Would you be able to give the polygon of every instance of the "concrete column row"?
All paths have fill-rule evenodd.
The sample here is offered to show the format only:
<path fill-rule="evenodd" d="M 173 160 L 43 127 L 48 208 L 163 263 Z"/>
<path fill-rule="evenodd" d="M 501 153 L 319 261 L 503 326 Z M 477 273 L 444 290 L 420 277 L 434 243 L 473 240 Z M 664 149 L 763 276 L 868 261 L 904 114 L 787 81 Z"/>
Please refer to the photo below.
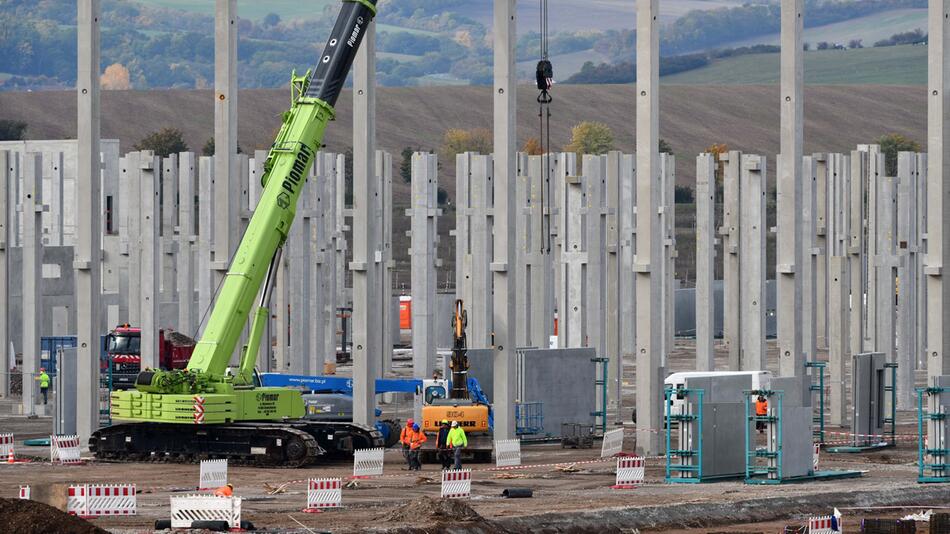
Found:
<path fill-rule="evenodd" d="M 456 162 L 457 197 L 456 202 L 456 229 L 451 233 L 456 239 L 456 284 L 458 297 L 464 301 L 468 315 L 467 339 L 470 348 L 487 348 L 492 346 L 492 298 L 490 269 L 493 238 L 493 156 L 465 153 L 457 155 Z"/>
<path fill-rule="evenodd" d="M 413 376 L 417 378 L 426 378 L 432 375 L 434 358 L 436 351 L 437 328 L 442 327 L 437 320 L 436 305 L 437 268 L 440 264 L 438 257 L 438 217 L 442 215 L 437 203 L 438 179 L 438 157 L 433 154 L 417 152 L 412 155 L 411 203 L 405 214 L 411 218 L 411 229 L 407 233 L 411 240 L 410 251 L 411 269 Z"/>

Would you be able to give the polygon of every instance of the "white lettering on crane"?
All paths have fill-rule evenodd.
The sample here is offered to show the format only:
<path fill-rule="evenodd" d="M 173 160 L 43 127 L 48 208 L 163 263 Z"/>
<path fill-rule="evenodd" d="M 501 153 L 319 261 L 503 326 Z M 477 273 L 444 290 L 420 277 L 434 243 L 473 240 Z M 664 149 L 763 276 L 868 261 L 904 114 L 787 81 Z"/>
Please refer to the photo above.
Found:
<path fill-rule="evenodd" d="M 350 37 L 347 41 L 348 46 L 352 48 L 355 47 L 359 36 L 361 32 L 361 28 L 364 22 L 363 17 L 358 17 L 356 26 L 354 26 L 353 30 Z"/>

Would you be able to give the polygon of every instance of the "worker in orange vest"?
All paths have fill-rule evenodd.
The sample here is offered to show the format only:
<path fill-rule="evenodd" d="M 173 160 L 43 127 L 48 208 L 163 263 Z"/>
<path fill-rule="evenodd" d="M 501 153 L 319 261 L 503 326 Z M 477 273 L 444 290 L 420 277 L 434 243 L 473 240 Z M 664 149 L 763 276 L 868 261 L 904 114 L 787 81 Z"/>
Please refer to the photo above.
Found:
<path fill-rule="evenodd" d="M 410 435 L 410 449 L 409 456 L 410 470 L 421 470 L 421 447 L 427 440 L 425 433 L 420 428 L 418 424 L 414 424 L 412 433 Z"/>
<path fill-rule="evenodd" d="M 231 497 L 233 494 L 233 485 L 229 483 L 224 486 L 218 488 L 214 490 L 213 495 L 221 497 Z"/>
<path fill-rule="evenodd" d="M 764 417 L 768 415 L 768 401 L 763 395 L 759 395 L 756 401 L 755 409 L 756 411 L 756 416 L 760 417 Z M 766 427 L 766 423 L 763 421 L 756 421 L 756 428 L 760 433 L 764 431 Z"/>
<path fill-rule="evenodd" d="M 400 442 L 402 445 L 404 458 L 407 462 L 408 466 L 411 471 L 412 463 L 409 461 L 410 445 L 409 437 L 413 430 L 414 419 L 410 418 L 402 429 L 400 435 Z"/>

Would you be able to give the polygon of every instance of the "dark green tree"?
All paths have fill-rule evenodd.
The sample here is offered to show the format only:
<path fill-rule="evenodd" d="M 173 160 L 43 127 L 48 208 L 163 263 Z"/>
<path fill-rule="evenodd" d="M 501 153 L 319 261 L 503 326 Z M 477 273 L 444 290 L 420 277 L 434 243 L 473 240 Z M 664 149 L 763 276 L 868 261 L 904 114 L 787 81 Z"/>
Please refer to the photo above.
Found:
<path fill-rule="evenodd" d="M 167 127 L 147 135 L 132 147 L 135 151 L 148 150 L 152 150 L 158 156 L 164 157 L 181 152 L 187 152 L 189 149 L 183 138 L 181 131 L 175 128 Z"/>
<path fill-rule="evenodd" d="M 412 157 L 415 151 L 411 147 L 406 147 L 401 152 L 401 160 L 399 170 L 401 176 L 405 183 L 411 183 L 412 173 Z"/>
<path fill-rule="evenodd" d="M 202 149 L 202 155 L 207 156 L 213 156 L 215 153 L 215 141 L 213 135 L 204 145 Z M 244 153 L 240 145 L 238 143 L 237 148 L 237 153 L 242 154 Z"/>
<path fill-rule="evenodd" d="M 674 153 L 671 144 L 663 138 L 660 138 L 658 144 L 658 153 L 665 153 L 670 155 L 674 155 Z"/>
<path fill-rule="evenodd" d="M 24 135 L 28 125 L 26 122 L 16 120 L 0 119 L 0 141 L 16 140 L 20 140 L 24 139 Z"/>
<path fill-rule="evenodd" d="M 899 134 L 888 134 L 876 139 L 881 148 L 881 152 L 885 155 L 885 170 L 888 176 L 894 177 L 897 173 L 898 154 L 901 152 L 918 152 L 922 149 L 919 143 Z"/>

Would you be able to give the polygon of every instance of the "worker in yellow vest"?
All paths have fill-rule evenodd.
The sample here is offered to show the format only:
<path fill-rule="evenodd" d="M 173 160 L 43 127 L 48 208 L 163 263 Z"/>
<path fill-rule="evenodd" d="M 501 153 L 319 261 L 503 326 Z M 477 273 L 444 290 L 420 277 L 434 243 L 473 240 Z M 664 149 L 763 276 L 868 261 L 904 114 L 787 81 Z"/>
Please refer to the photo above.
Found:
<path fill-rule="evenodd" d="M 50 384 L 50 376 L 46 373 L 45 368 L 40 368 L 40 373 L 36 380 L 39 381 L 40 390 L 42 394 L 43 398 L 43 403 L 45 406 L 48 402 L 48 391 Z"/>

